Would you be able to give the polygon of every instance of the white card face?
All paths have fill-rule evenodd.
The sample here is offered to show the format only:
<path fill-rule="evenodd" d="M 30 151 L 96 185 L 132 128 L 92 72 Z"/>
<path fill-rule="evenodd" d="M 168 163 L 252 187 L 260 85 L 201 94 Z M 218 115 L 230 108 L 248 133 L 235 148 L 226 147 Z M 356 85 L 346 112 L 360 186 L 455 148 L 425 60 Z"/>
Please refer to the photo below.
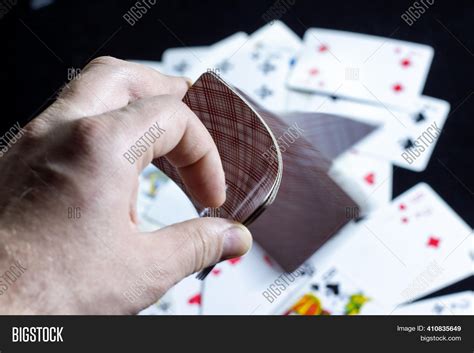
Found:
<path fill-rule="evenodd" d="M 248 35 L 243 32 L 238 32 L 210 46 L 205 54 L 201 56 L 199 61 L 195 63 L 192 68 L 188 73 L 188 77 L 195 81 L 202 74 L 210 70 L 214 71 L 216 74 L 220 74 L 232 68 L 226 59 L 227 59 L 235 55 L 248 41 Z"/>
<path fill-rule="evenodd" d="M 361 207 L 361 214 L 368 212 L 390 203 L 392 197 L 393 175 L 393 168 L 391 163 L 383 160 L 372 158 L 360 152 L 355 149 L 351 149 L 340 156 L 334 161 L 331 167 L 330 175 Z"/>
<path fill-rule="evenodd" d="M 353 281 L 370 289 L 374 296 L 383 307 L 394 309 L 396 304 L 405 303 L 472 275 L 472 229 L 460 219 L 428 185 L 420 183 L 395 199 L 390 205 L 374 212 L 365 220 L 358 223 L 351 230 L 351 237 L 338 249 L 331 261 Z"/>
<path fill-rule="evenodd" d="M 164 68 L 165 73 L 169 75 L 176 76 L 182 76 L 189 77 L 192 71 L 195 66 L 200 64 L 207 53 L 210 47 L 200 46 L 196 47 L 187 47 L 171 48 L 164 51 L 162 57 L 162 61 Z"/>
<path fill-rule="evenodd" d="M 406 305 L 397 307 L 393 312 L 392 315 L 474 315 L 474 295 L 472 291 L 466 291 L 458 293 L 432 298 Z"/>
<path fill-rule="evenodd" d="M 292 88 L 315 92 L 322 92 L 328 94 L 335 94 L 353 99 L 372 102 L 378 104 L 404 108 L 410 111 L 416 99 L 422 92 L 433 55 L 433 49 L 429 46 L 386 38 L 341 31 L 313 28 L 306 31 L 304 39 L 305 47 L 288 80 L 288 85 Z"/>
<path fill-rule="evenodd" d="M 225 261 L 217 265 L 204 281 L 203 314 L 216 315 L 252 315 L 267 314 L 271 311 L 306 278 L 298 270 L 291 274 L 284 273 L 278 265 L 255 243 L 249 253 L 242 257 Z"/>
<path fill-rule="evenodd" d="M 215 65 L 219 70 L 219 74 L 228 82 L 240 89 L 265 108 L 274 111 L 284 111 L 288 93 L 285 83 L 291 67 L 295 61 L 295 57 L 302 44 L 301 40 L 287 27 L 280 22 L 276 22 L 271 25 L 267 25 L 252 34 L 244 45 L 231 56 L 221 60 Z"/>
<path fill-rule="evenodd" d="M 254 50 L 241 50 L 232 58 L 228 61 L 234 68 L 223 73 L 222 76 L 225 80 L 243 91 L 255 101 L 265 108 L 272 111 L 279 111 L 284 110 L 286 102 L 288 91 L 285 87 L 284 83 L 288 74 L 294 53 L 276 48 L 260 46 L 262 47 L 255 47 Z"/>

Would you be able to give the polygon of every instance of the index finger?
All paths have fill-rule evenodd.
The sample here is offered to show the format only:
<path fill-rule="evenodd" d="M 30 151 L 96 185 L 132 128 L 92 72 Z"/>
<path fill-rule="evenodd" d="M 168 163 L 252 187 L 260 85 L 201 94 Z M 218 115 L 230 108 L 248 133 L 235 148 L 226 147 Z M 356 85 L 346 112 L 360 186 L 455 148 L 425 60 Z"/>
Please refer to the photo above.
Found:
<path fill-rule="evenodd" d="M 91 61 L 81 72 L 78 78 L 67 84 L 56 101 L 52 106 L 52 110 L 58 104 L 65 112 L 61 118 L 71 120 L 87 116 L 98 115 L 121 108 L 138 99 L 160 95 L 174 95 L 181 100 L 189 87 L 187 79 L 180 77 L 167 76 L 147 66 L 110 57 L 100 57 Z"/>

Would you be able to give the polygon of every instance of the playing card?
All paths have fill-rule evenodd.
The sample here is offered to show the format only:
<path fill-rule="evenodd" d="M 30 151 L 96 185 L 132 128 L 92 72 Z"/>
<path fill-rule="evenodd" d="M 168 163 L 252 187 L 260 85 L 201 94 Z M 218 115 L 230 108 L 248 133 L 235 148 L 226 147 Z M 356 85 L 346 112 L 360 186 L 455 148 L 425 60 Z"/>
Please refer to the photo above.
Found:
<path fill-rule="evenodd" d="M 361 210 L 355 210 L 360 216 L 366 213 L 388 204 L 392 198 L 393 174 L 393 168 L 390 162 L 385 161 L 373 158 L 364 154 L 353 148 L 337 158 L 333 163 L 329 174 L 360 206 Z"/>
<path fill-rule="evenodd" d="M 383 154 L 379 154 L 368 146 L 362 147 L 368 154 L 381 156 L 392 155 L 391 161 L 398 166 L 417 171 L 422 171 L 427 167 L 437 142 L 442 132 L 443 127 L 450 111 L 450 104 L 442 100 L 426 96 L 422 96 L 415 103 L 416 108 L 415 112 L 409 115 L 409 120 L 402 129 L 402 136 L 397 138 L 396 144 L 386 145 Z"/>
<path fill-rule="evenodd" d="M 162 57 L 163 68 L 166 74 L 176 76 L 188 76 L 194 66 L 198 65 L 202 61 L 209 49 L 209 47 L 203 46 L 197 46 L 195 47 L 187 47 L 171 48 L 164 51 Z"/>
<path fill-rule="evenodd" d="M 472 261 L 469 254 L 472 249 L 472 229 L 460 219 L 428 185 L 420 183 L 395 199 L 391 204 L 373 212 L 364 220 L 357 223 L 357 227 L 351 229 L 352 236 L 346 240 L 331 260 L 342 271 L 356 283 L 363 284 L 384 307 L 393 309 L 396 304 L 405 303 L 435 290 L 472 275 Z"/>
<path fill-rule="evenodd" d="M 284 110 L 286 103 L 288 91 L 284 85 L 291 68 L 295 61 L 295 57 L 301 45 L 300 38 L 281 22 L 277 21 L 271 25 L 267 25 L 250 35 L 247 42 L 230 57 L 220 58 L 215 65 L 224 79 L 244 92 L 260 105 L 268 110 L 275 111 Z"/>
<path fill-rule="evenodd" d="M 411 111 L 416 100 L 422 92 L 433 56 L 433 49 L 429 46 L 392 39 L 355 33 L 315 28 L 311 28 L 304 35 L 304 48 L 288 80 L 289 87 L 296 89 L 342 96 L 392 107 L 401 107 Z"/>
<path fill-rule="evenodd" d="M 209 47 L 205 54 L 200 57 L 199 61 L 195 63 L 186 75 L 194 81 L 202 74 L 206 72 L 211 71 L 219 75 L 224 73 L 232 69 L 232 64 L 229 63 L 227 59 L 235 55 L 248 41 L 248 35 L 243 32 L 238 32 L 220 41 Z"/>
<path fill-rule="evenodd" d="M 474 315 L 474 295 L 472 291 L 466 291 L 464 292 L 456 293 L 424 300 L 410 304 L 398 306 L 390 315 Z"/>
<path fill-rule="evenodd" d="M 338 269 L 336 265 L 315 272 L 310 280 L 305 283 L 302 287 L 292 294 L 291 299 L 286 301 L 278 310 L 276 314 L 285 315 L 355 315 L 363 314 L 368 311 L 372 312 L 383 311 L 380 304 L 377 301 L 369 292 L 361 287 Z"/>

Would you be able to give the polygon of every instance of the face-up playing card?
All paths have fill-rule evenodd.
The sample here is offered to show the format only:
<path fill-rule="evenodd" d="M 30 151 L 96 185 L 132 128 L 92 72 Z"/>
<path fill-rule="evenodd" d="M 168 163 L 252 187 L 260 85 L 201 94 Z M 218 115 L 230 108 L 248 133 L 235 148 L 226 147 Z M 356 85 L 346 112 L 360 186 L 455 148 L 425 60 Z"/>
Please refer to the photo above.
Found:
<path fill-rule="evenodd" d="M 337 95 L 388 106 L 405 108 L 411 111 L 417 97 L 421 94 L 433 56 L 433 49 L 429 46 L 392 39 L 347 32 L 316 28 L 312 28 L 305 33 L 304 42 L 304 49 L 289 77 L 288 84 L 291 88 L 315 92 L 321 92 L 331 95 Z"/>
<path fill-rule="evenodd" d="M 441 135 L 444 124 L 448 116 L 450 109 L 450 104 L 442 100 L 426 96 L 422 96 L 415 103 L 416 110 L 409 114 L 409 121 L 405 123 L 401 131 L 401 136 L 397 136 L 396 144 L 391 144 L 384 150 L 384 155 L 392 155 L 391 161 L 398 166 L 417 171 L 422 171 L 427 167 L 437 142 Z M 369 147 L 365 146 L 364 148 L 367 153 L 377 155 L 375 151 Z"/>
<path fill-rule="evenodd" d="M 230 56 L 219 58 L 215 64 L 224 79 L 244 92 L 261 106 L 272 111 L 280 111 L 284 109 L 288 92 L 284 84 L 291 68 L 295 61 L 295 57 L 301 45 L 301 40 L 287 27 L 282 23 L 277 21 L 271 25 L 265 26 L 251 35 L 246 43 Z"/>
<path fill-rule="evenodd" d="M 332 266 L 315 272 L 311 279 L 304 284 L 301 288 L 293 293 L 290 298 L 278 309 L 277 314 L 284 315 L 356 315 L 363 314 L 368 311 L 381 311 L 380 305 L 374 297 L 366 290 L 359 286 L 335 266 Z"/>
<path fill-rule="evenodd" d="M 227 61 L 227 59 L 235 55 L 248 41 L 248 35 L 243 32 L 238 32 L 230 36 L 209 47 L 205 54 L 201 56 L 199 61 L 194 64 L 188 73 L 188 75 L 192 80 L 196 80 L 200 75 L 206 72 L 211 71 L 219 75 L 224 73 L 232 69 L 232 64 Z"/>
<path fill-rule="evenodd" d="M 361 206 L 360 215 L 367 212 L 388 204 L 392 198 L 393 172 L 393 168 L 390 162 L 383 161 L 368 156 L 355 149 L 351 149 L 337 158 L 333 163 L 331 167 L 330 174 L 333 179 Z"/>
<path fill-rule="evenodd" d="M 396 305 L 407 302 L 469 276 L 472 274 L 472 262 L 470 255 L 472 240 L 472 229 L 460 219 L 428 185 L 420 183 L 394 200 L 391 204 L 372 213 L 365 220 L 358 222 L 356 227 L 351 229 L 351 236 L 335 254 L 331 260 L 348 276 L 355 282 L 370 288 L 371 292 L 384 307 L 394 309 Z"/>
<path fill-rule="evenodd" d="M 467 291 L 458 293 L 432 298 L 413 303 L 411 304 L 398 306 L 392 313 L 392 315 L 474 315 L 474 295 L 472 291 Z"/>

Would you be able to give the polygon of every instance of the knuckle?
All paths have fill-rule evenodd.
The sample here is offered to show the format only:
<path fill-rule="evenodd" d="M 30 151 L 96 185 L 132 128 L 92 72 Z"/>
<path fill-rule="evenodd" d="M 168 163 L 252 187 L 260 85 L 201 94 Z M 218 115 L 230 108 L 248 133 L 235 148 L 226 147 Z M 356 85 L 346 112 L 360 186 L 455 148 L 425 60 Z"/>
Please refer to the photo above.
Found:
<path fill-rule="evenodd" d="M 110 56 L 101 56 L 93 59 L 89 64 L 89 65 L 96 66 L 114 66 L 123 64 L 123 61 L 114 57 Z"/>
<path fill-rule="evenodd" d="M 98 142 L 106 136 L 106 125 L 99 119 L 88 117 L 76 120 L 71 123 L 71 137 L 70 135 L 71 144 L 76 151 L 77 156 L 81 154 L 85 157 L 91 157 L 96 155 L 99 146 Z"/>

